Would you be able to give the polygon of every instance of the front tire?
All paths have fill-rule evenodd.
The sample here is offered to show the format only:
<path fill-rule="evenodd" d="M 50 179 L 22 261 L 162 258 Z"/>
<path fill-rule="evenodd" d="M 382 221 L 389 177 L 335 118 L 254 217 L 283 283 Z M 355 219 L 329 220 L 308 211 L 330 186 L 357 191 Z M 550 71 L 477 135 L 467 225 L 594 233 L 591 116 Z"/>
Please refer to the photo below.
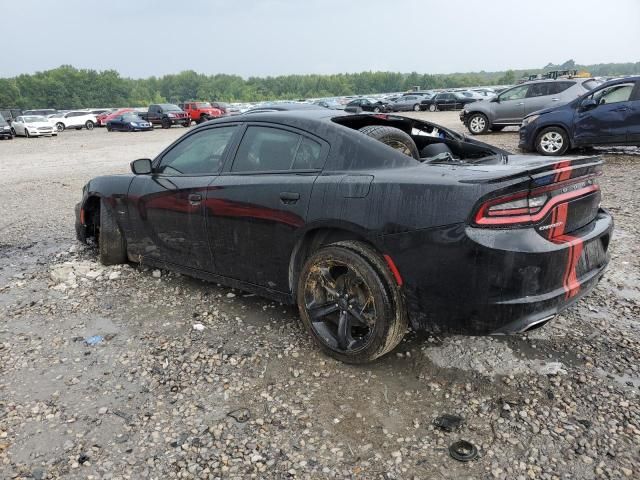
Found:
<path fill-rule="evenodd" d="M 99 260 L 105 266 L 126 263 L 127 259 L 125 240 L 117 224 L 113 211 L 106 203 L 104 199 L 101 199 L 100 206 L 100 217 L 98 238 Z"/>
<path fill-rule="evenodd" d="M 550 156 L 557 156 L 562 155 L 569 149 L 569 139 L 567 133 L 562 128 L 556 127 L 549 127 L 542 130 L 537 136 L 535 142 L 535 148 L 541 155 Z"/>
<path fill-rule="evenodd" d="M 420 104 L 415 104 L 413 107 L 413 109 L 415 112 L 419 112 L 420 110 Z"/>
<path fill-rule="evenodd" d="M 85 124 L 86 129 L 89 130 L 93 130 L 95 125 L 93 124 L 95 123 L 90 120 L 88 120 Z"/>
<path fill-rule="evenodd" d="M 58 132 L 61 132 L 65 130 L 65 125 L 61 122 L 59 122 L 55 125 Z"/>
<path fill-rule="evenodd" d="M 165 119 L 163 119 L 161 123 L 161 125 L 163 129 L 167 129 L 171 127 L 171 122 L 169 120 Z"/>
<path fill-rule="evenodd" d="M 484 114 L 480 113 L 472 113 L 467 122 L 467 127 L 470 133 L 474 135 L 478 135 L 483 134 L 487 132 L 489 128 L 489 123 L 488 119 Z"/>
<path fill-rule="evenodd" d="M 369 362 L 388 353 L 400 343 L 407 329 L 407 318 L 399 291 L 383 259 L 366 243 L 349 241 L 332 244 L 318 250 L 309 257 L 301 271 L 297 287 L 297 300 L 301 318 L 308 331 L 324 353 L 343 362 L 356 364 Z"/>
<path fill-rule="evenodd" d="M 28 138 L 32 137 L 31 136 L 28 130 L 28 129 L 25 128 L 25 136 Z"/>
<path fill-rule="evenodd" d="M 437 105 L 432 103 L 432 104 L 429 105 L 429 110 L 430 112 L 434 112 L 438 111 L 438 109 Z"/>
<path fill-rule="evenodd" d="M 359 129 L 360 132 L 377 140 L 403 153 L 416 159 L 419 159 L 419 152 L 415 143 L 411 137 L 402 130 L 392 127 L 376 125 L 371 125 Z"/>

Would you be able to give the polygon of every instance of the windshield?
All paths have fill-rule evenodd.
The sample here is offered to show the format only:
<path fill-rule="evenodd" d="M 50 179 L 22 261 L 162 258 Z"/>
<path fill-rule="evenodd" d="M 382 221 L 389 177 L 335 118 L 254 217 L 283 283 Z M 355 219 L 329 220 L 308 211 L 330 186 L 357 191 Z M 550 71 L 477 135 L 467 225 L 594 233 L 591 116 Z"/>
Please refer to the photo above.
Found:
<path fill-rule="evenodd" d="M 201 109 L 204 108 L 211 108 L 211 104 L 207 102 L 198 102 L 197 104 L 196 102 L 196 107 Z"/>
<path fill-rule="evenodd" d="M 127 114 L 122 116 L 123 120 L 126 121 L 133 122 L 140 121 L 141 119 L 138 115 L 134 114 Z"/>
<path fill-rule="evenodd" d="M 175 105 L 167 104 L 162 104 L 164 105 L 160 105 L 163 111 L 167 112 L 174 111 L 181 111 L 181 109 Z"/>
<path fill-rule="evenodd" d="M 47 120 L 42 116 L 25 116 L 24 119 L 25 123 L 40 122 L 47 122 Z"/>

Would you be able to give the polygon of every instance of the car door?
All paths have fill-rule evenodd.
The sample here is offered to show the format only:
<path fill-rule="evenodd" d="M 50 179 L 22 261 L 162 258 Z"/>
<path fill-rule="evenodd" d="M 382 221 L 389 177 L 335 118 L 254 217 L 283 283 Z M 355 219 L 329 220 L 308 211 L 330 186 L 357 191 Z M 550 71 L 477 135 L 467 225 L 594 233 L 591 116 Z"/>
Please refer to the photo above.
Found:
<path fill-rule="evenodd" d="M 152 174 L 135 176 L 129 188 L 128 199 L 130 224 L 134 237 L 129 247 L 144 259 L 207 271 L 214 271 L 214 264 L 207 238 L 205 207 L 207 192 L 216 180 L 234 136 L 239 128 L 237 124 L 225 124 L 195 131 L 182 137 L 154 161 Z"/>
<path fill-rule="evenodd" d="M 496 97 L 495 108 L 495 117 L 491 123 L 505 123 L 520 124 L 524 116 L 524 101 L 529 89 L 529 85 L 520 85 L 507 90 Z"/>
<path fill-rule="evenodd" d="M 206 203 L 208 233 L 216 263 L 217 272 L 224 276 L 282 292 L 289 292 L 288 276 L 290 256 L 297 238 L 295 233 L 304 226 L 313 185 L 323 166 L 329 146 L 321 139 L 301 131 L 283 126 L 261 123 L 250 123 L 246 127 L 233 161 L 228 163 L 212 189 L 208 189 Z"/>
<path fill-rule="evenodd" d="M 595 106 L 588 108 L 577 106 L 574 118 L 574 140 L 577 145 L 624 144 L 627 140 L 630 119 L 633 117 L 631 100 L 635 87 L 634 81 L 607 86 L 603 88 L 598 88 L 585 98 L 596 101 Z"/>

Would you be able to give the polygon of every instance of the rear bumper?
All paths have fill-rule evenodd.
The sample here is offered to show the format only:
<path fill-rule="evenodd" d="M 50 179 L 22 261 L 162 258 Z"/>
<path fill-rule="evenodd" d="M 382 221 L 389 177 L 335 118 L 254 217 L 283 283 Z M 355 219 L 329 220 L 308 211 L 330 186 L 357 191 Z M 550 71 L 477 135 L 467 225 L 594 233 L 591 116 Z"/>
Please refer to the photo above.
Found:
<path fill-rule="evenodd" d="M 476 228 L 459 225 L 387 236 L 384 240 L 386 250 L 392 257 L 404 281 L 403 292 L 410 320 L 415 329 L 437 332 L 477 335 L 518 333 L 544 322 L 565 309 L 591 290 L 600 280 L 609 261 L 608 247 L 613 228 L 613 218 L 602 209 L 591 223 L 572 233 L 573 243 L 556 243 L 544 238 L 531 228 L 527 229 L 497 230 Z M 577 262 L 574 254 L 578 242 L 581 253 Z"/>

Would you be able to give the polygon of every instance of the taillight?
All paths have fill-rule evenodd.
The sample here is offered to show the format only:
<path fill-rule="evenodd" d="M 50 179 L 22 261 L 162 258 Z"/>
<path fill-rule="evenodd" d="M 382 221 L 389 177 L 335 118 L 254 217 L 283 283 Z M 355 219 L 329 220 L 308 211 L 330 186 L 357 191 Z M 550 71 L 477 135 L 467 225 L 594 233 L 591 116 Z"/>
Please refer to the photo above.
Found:
<path fill-rule="evenodd" d="M 489 199 L 482 203 L 478 208 L 474 216 L 474 225 L 484 227 L 502 227 L 525 226 L 529 224 L 534 224 L 544 219 L 551 209 L 558 205 L 600 190 L 594 174 L 526 191 L 522 191 Z"/>

